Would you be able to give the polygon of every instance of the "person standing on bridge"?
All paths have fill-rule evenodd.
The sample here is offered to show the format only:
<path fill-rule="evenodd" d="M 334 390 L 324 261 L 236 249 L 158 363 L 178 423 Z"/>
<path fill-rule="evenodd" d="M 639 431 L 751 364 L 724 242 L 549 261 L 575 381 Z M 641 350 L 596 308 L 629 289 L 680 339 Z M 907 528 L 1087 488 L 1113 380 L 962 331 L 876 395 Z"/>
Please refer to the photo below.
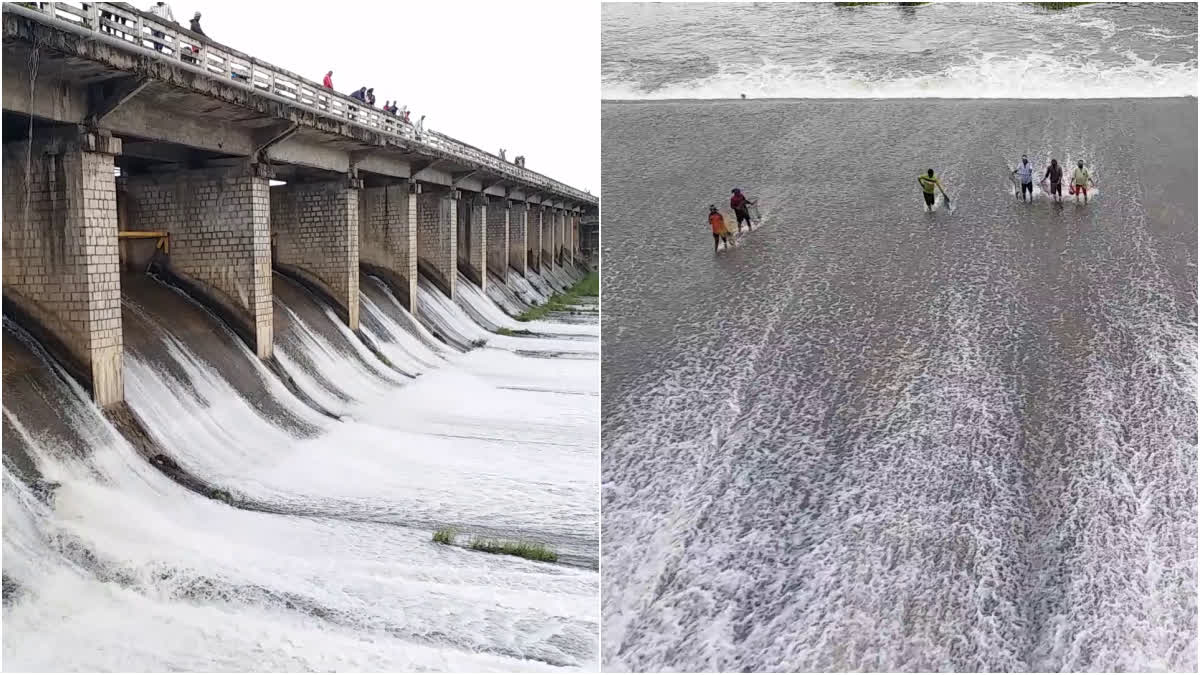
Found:
<path fill-rule="evenodd" d="M 329 70 L 325 76 L 323 82 L 323 86 L 328 89 L 332 90 L 334 87 L 332 79 L 333 71 Z"/>
<path fill-rule="evenodd" d="M 164 2 L 160 1 L 150 8 L 150 13 L 166 22 L 175 23 L 172 11 L 169 6 Z M 157 38 L 153 41 L 156 49 L 161 52 L 165 50 L 165 45 L 160 40 L 165 37 L 164 33 L 160 31 L 152 30 L 152 37 Z"/>
<path fill-rule="evenodd" d="M 369 105 L 373 107 L 376 103 L 376 99 L 373 88 L 368 88 L 365 93 L 365 97 L 364 101 Z"/>
<path fill-rule="evenodd" d="M 190 22 L 190 30 L 195 33 L 204 36 L 206 35 L 201 26 L 200 19 L 201 21 L 201 14 L 198 10 L 194 15 Z"/>

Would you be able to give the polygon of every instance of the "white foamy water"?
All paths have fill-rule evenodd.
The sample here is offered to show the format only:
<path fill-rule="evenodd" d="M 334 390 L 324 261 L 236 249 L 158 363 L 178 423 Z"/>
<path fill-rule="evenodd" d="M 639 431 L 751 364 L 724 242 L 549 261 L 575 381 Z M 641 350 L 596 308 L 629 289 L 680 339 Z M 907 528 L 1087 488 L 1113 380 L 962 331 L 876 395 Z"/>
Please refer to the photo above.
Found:
<path fill-rule="evenodd" d="M 817 98 L 1136 98 L 1193 96 L 1197 94 L 1196 12 L 1194 3 L 1098 4 L 1050 12 L 1021 3 L 938 3 L 917 7 L 834 7 L 830 4 L 759 4 L 721 3 L 689 6 L 638 4 L 605 6 L 603 14 L 603 98 L 611 100 L 654 99 Z"/>
<path fill-rule="evenodd" d="M 490 322 L 498 326 L 512 330 L 526 330 L 534 333 L 560 335 L 599 336 L 599 324 L 569 324 L 539 320 L 529 321 L 517 321 L 507 314 L 479 289 L 468 283 L 463 283 L 464 279 L 460 279 L 458 300 L 462 303 L 470 306 L 472 310 L 481 314 Z"/>
<path fill-rule="evenodd" d="M 554 358 L 531 358 L 494 348 L 462 354 L 432 348 L 412 334 L 375 335 L 394 365 L 419 371 L 414 379 L 395 373 L 346 331 L 335 345 L 292 313 L 293 337 L 279 359 L 305 393 L 345 415 L 339 422 L 308 409 L 245 350 L 246 364 L 209 364 L 170 334 L 160 336 L 173 376 L 136 354 L 126 353 L 126 398 L 152 437 L 186 472 L 256 510 L 237 508 L 197 495 L 150 465 L 98 412 L 77 387 L 61 387 L 66 422 L 86 439 L 85 448 L 67 448 L 25 430 L 22 411 L 5 404 L 5 420 L 30 448 L 41 476 L 60 485 L 48 507 L 4 464 L 4 571 L 17 590 L 4 609 L 4 666 L 17 670 L 346 670 L 371 671 L 444 670 L 486 671 L 596 669 L 597 625 L 598 360 L 573 360 L 559 369 Z M 431 534 L 440 526 L 457 526 L 462 542 L 477 534 L 543 541 L 560 553 L 560 564 L 540 563 L 432 543 Z M 243 399 L 221 373 L 224 368 L 259 368 L 276 403 L 317 429 L 308 433 L 281 427 Z M 336 394 L 298 368 L 301 362 L 318 364 L 322 379 L 336 384 Z M 366 300 L 362 309 L 393 332 L 399 326 Z M 570 393 L 526 390 L 536 375 Z"/>
<path fill-rule="evenodd" d="M 763 61 L 756 65 L 730 64 L 715 74 L 687 82 L 665 85 L 648 91 L 633 83 L 613 83 L 604 87 L 605 100 L 735 99 L 744 94 L 749 98 L 977 98 L 1140 98 L 1196 96 L 1196 64 L 1163 64 L 1131 55 L 1128 64 L 1103 66 L 1084 60 L 1074 62 L 1046 54 L 1030 54 L 1012 58 L 999 55 L 980 55 L 967 64 L 948 66 L 934 73 L 892 73 L 886 78 L 848 70 L 825 59 L 802 65 Z"/>

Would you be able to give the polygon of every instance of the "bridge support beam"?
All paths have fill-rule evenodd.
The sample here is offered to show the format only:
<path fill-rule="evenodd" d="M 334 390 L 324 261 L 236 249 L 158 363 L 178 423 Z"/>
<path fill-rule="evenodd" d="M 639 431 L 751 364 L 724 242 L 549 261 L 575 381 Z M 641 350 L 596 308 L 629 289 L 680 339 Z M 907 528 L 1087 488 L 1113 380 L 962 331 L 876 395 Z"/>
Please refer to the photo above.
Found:
<path fill-rule="evenodd" d="M 64 359 L 74 376 L 90 387 L 93 400 L 104 408 L 123 401 L 122 334 L 114 156 L 120 154 L 122 141 L 100 132 L 79 127 L 3 144 L 3 288 L 5 303 L 31 320 L 29 328 L 57 355 Z"/>
<path fill-rule="evenodd" d="M 368 273 L 377 276 L 385 282 L 407 310 L 415 315 L 417 311 L 417 232 L 413 224 L 415 220 L 415 194 L 410 194 L 414 184 L 404 180 L 381 186 L 364 187 L 359 193 L 359 255 L 362 268 Z"/>
<path fill-rule="evenodd" d="M 416 195 L 416 210 L 418 269 L 420 273 L 425 275 L 444 293 L 453 300 L 456 286 L 457 216 L 457 190 L 422 183 L 420 192 Z"/>
<path fill-rule="evenodd" d="M 486 196 L 481 194 L 465 196 L 457 201 L 457 269 L 468 279 L 485 291 L 487 282 L 486 265 L 486 257 L 488 233 L 486 226 L 488 205 Z"/>
<path fill-rule="evenodd" d="M 486 213 L 486 265 L 487 271 L 494 275 L 503 283 L 507 283 L 509 264 L 509 232 L 511 211 L 508 207 L 507 201 L 487 198 Z"/>
<path fill-rule="evenodd" d="M 509 222 L 509 255 L 508 264 L 510 268 L 524 277 L 528 275 L 528 250 L 527 246 L 528 230 L 528 207 L 526 203 L 513 201 L 508 201 Z"/>
<path fill-rule="evenodd" d="M 270 206 L 274 264 L 304 281 L 330 297 L 351 330 L 357 330 L 359 325 L 359 194 L 362 181 L 348 174 L 332 180 L 292 183 L 270 188 Z"/>
<path fill-rule="evenodd" d="M 186 170 L 129 176 L 124 179 L 123 204 L 128 215 L 126 228 L 138 231 L 160 231 L 168 233 L 167 269 L 180 280 L 203 295 L 205 300 L 215 303 L 220 314 L 251 344 L 259 358 L 268 359 L 273 355 L 273 316 L 270 237 L 270 181 L 274 172 L 266 165 L 248 162 L 241 166 Z"/>

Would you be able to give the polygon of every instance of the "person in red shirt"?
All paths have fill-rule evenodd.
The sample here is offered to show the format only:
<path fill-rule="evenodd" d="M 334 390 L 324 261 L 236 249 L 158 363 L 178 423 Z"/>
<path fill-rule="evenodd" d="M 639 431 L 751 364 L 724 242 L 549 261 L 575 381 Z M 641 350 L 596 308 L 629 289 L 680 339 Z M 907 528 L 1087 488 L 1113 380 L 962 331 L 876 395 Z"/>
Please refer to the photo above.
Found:
<path fill-rule="evenodd" d="M 328 89 L 333 89 L 333 83 L 332 78 L 333 70 L 328 71 L 324 78 L 323 82 L 323 86 Z"/>
<path fill-rule="evenodd" d="M 717 252 L 721 241 L 724 240 L 727 249 L 730 246 L 728 229 L 722 216 L 715 205 L 710 206 L 709 220 L 714 240 L 714 252 Z"/>
<path fill-rule="evenodd" d="M 754 203 L 746 198 L 738 188 L 732 190 L 732 196 L 730 200 L 730 205 L 733 209 L 737 219 L 738 231 L 741 231 L 744 220 L 748 229 L 752 229 L 751 222 L 751 218 L 748 210 L 748 206 Z"/>

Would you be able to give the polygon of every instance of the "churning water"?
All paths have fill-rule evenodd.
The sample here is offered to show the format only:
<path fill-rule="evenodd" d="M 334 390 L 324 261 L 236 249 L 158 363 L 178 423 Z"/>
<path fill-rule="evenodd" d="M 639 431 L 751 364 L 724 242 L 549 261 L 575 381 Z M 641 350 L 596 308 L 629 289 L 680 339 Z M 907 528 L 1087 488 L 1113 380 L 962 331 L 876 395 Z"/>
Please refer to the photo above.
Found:
<path fill-rule="evenodd" d="M 751 98 L 903 98 L 907 97 L 1016 98 L 1082 98 L 1195 96 L 1197 92 L 1197 12 L 1195 3 L 1094 4 L 1051 12 L 1024 3 L 935 3 L 918 7 L 876 6 L 836 7 L 831 3 L 688 3 L 603 4 L 602 94 L 605 99 L 739 98 L 742 93 Z"/>
<path fill-rule="evenodd" d="M 602 434 L 602 662 L 607 669 L 755 671 L 1119 671 L 1196 669 L 1196 99 L 1102 101 L 761 101 L 609 103 L 603 106 L 604 191 L 606 264 Z M 1042 171 L 1047 159 L 1087 158 L 1102 190 L 1090 204 L 1015 201 L 1007 166 L 1025 151 Z M 714 254 L 706 216 L 708 204 L 725 205 L 734 185 L 759 199 L 763 220 L 736 248 Z M 916 176 L 934 166 L 954 198 L 955 210 L 925 213 Z"/>
<path fill-rule="evenodd" d="M 276 356 L 292 382 L 287 385 L 199 306 L 147 276 L 123 280 L 126 399 L 150 436 L 192 481 L 228 494 L 235 507 L 188 489 L 159 470 L 41 356 L 39 347 L 6 320 L 4 339 L 4 663 L 18 670 L 542 670 L 594 668 L 597 661 L 598 330 L 543 322 L 534 337 L 507 337 L 484 331 L 460 305 L 423 290 L 424 323 L 416 321 L 375 278 L 362 278 L 362 337 L 350 333 L 331 309 L 279 275 L 275 277 Z M 555 565 L 432 543 L 434 529 L 459 527 L 462 542 L 478 535 L 545 542 L 561 556 Z M 486 344 L 465 353 L 434 337 L 439 325 Z M 482 293 L 463 298 L 476 313 L 499 311 Z"/>

